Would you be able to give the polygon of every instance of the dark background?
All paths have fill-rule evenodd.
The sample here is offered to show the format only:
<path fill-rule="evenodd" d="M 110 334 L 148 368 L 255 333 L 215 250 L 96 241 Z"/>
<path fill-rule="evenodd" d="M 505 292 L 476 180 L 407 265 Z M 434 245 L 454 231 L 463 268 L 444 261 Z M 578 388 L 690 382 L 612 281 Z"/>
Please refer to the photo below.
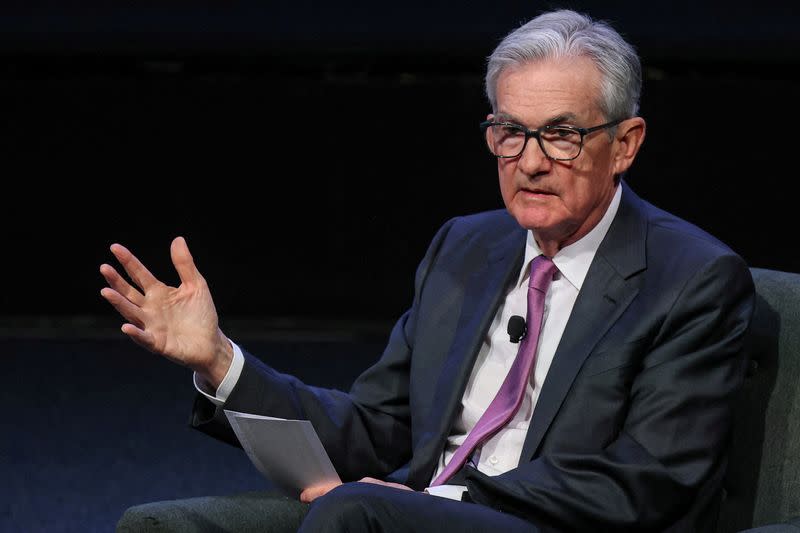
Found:
<path fill-rule="evenodd" d="M 409 304 L 413 271 L 436 227 L 452 216 L 502 206 L 492 158 L 485 151 L 477 126 L 488 110 L 481 85 L 485 58 L 506 32 L 547 7 L 569 6 L 611 21 L 639 50 L 646 68 L 641 113 L 648 120 L 648 139 L 628 179 L 633 188 L 656 204 L 698 224 L 725 240 L 754 266 L 800 271 L 800 258 L 785 241 L 794 225 L 794 195 L 789 192 L 796 179 L 800 39 L 796 9 L 773 2 L 663 3 L 648 5 L 635 1 L 546 3 L 538 2 L 463 3 L 409 1 L 397 4 L 229 1 L 224 3 L 105 2 L 83 0 L 80 4 L 36 1 L 6 5 L 0 18 L 0 84 L 2 99 L 0 158 L 3 164 L 2 248 L 0 310 L 2 316 L 114 316 L 98 295 L 102 282 L 96 267 L 111 258 L 107 245 L 119 241 L 133 250 L 165 281 L 176 282 L 168 257 L 168 244 L 177 233 L 186 236 L 200 268 L 210 282 L 222 317 L 393 319 Z"/>
<path fill-rule="evenodd" d="M 488 111 L 482 83 L 485 58 L 505 33 L 539 12 L 554 7 L 572 7 L 611 21 L 641 52 L 645 73 L 641 113 L 648 122 L 647 140 L 627 181 L 640 195 L 718 235 L 754 266 L 800 272 L 800 257 L 794 248 L 800 83 L 800 33 L 796 8 L 770 1 L 713 3 L 616 1 L 462 3 L 408 0 L 401 3 L 270 1 L 181 2 L 79 0 L 74 2 L 30 0 L 0 4 L 0 363 L 0 404 L 7 408 L 0 420 L 0 531 L 111 531 L 126 506 L 149 501 L 265 489 L 267 485 L 242 453 L 186 428 L 192 389 L 189 371 L 145 353 L 119 333 L 120 318 L 98 295 L 103 283 L 97 266 L 112 259 L 108 247 L 113 241 L 127 245 L 164 281 L 176 283 L 168 248 L 174 235 L 184 235 L 215 296 L 226 333 L 279 370 L 293 373 L 314 384 L 343 388 L 379 354 L 389 325 L 410 303 L 414 270 L 435 230 L 450 217 L 501 206 L 494 160 L 486 151 L 477 126 Z"/>

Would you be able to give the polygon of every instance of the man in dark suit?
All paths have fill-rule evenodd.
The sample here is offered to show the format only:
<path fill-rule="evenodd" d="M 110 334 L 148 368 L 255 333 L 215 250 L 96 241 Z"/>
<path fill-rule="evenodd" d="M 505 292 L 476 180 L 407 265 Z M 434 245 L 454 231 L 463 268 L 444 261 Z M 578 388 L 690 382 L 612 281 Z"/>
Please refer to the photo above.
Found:
<path fill-rule="evenodd" d="M 194 369 L 198 395 L 192 424 L 214 436 L 236 442 L 221 408 L 311 421 L 345 484 L 307 488 L 300 498 L 313 502 L 300 528 L 304 531 L 350 531 L 607 530 L 712 531 L 721 494 L 733 396 L 742 379 L 741 343 L 753 308 L 753 283 L 742 259 L 707 233 L 639 199 L 621 177 L 631 166 L 644 139 L 645 121 L 636 115 L 641 81 L 639 60 L 632 48 L 612 28 L 571 11 L 544 14 L 509 34 L 491 55 L 487 76 L 487 91 L 493 111 L 482 125 L 490 151 L 497 157 L 500 186 L 506 210 L 452 219 L 437 233 L 418 269 L 413 304 L 396 325 L 381 359 L 357 379 L 349 393 L 318 389 L 275 371 L 239 348 L 219 330 L 211 295 L 182 238 L 173 241 L 172 258 L 183 284 L 175 289 L 158 282 L 130 252 L 116 244 L 111 250 L 139 288 L 130 285 L 108 264 L 100 268 L 110 286 L 101 293 L 128 321 L 122 330 L 138 343 Z M 512 412 L 457 463 L 459 452 L 502 394 L 522 355 L 505 330 L 512 316 L 526 316 L 535 358 Z M 539 311 L 542 323 L 534 322 L 528 282 L 541 258 L 550 265 Z"/>

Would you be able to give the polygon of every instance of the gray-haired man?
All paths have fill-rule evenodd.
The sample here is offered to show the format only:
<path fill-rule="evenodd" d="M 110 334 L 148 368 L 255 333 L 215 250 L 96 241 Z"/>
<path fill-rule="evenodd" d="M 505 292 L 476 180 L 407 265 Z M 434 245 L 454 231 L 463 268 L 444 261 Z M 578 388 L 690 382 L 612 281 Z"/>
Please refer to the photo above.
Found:
<path fill-rule="evenodd" d="M 111 250 L 139 287 L 131 286 L 108 264 L 100 267 L 110 286 L 102 293 L 129 322 L 122 330 L 142 345 L 193 368 L 201 394 L 195 406 L 194 423 L 200 430 L 235 441 L 220 411 L 228 409 L 311 420 L 343 480 L 345 485 L 307 488 L 300 499 L 314 503 L 300 525 L 302 531 L 654 530 L 710 531 L 716 519 L 731 419 L 731 398 L 742 378 L 741 343 L 752 311 L 754 291 L 747 266 L 736 254 L 707 233 L 639 199 L 621 178 L 631 166 L 645 137 L 645 121 L 637 115 L 641 78 L 639 60 L 633 49 L 609 26 L 568 10 L 540 15 L 507 36 L 490 56 L 486 84 L 492 111 L 481 126 L 490 152 L 497 157 L 500 188 L 506 209 L 451 220 L 437 233 L 417 271 L 413 304 L 397 323 L 381 360 L 361 375 L 348 393 L 314 388 L 278 373 L 243 351 L 219 330 L 211 296 L 182 239 L 174 240 L 171 253 L 183 285 L 173 289 L 158 282 L 127 250 L 116 244 Z M 541 254 L 555 265 L 544 294 L 542 326 L 525 334 L 536 336 L 535 360 L 513 412 L 469 453 L 460 468 L 447 468 L 502 388 L 519 354 L 505 329 L 512 316 L 528 315 L 530 264 Z M 246 514 L 251 524 L 271 521 L 251 509 Z"/>

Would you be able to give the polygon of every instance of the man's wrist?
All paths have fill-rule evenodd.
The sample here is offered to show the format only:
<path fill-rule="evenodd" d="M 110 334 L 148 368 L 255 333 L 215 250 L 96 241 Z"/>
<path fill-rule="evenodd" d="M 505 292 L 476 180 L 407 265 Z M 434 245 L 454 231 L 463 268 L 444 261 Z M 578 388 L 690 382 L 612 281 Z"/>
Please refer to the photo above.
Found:
<path fill-rule="evenodd" d="M 244 368 L 245 358 L 240 348 L 233 342 L 229 341 L 233 351 L 233 356 L 227 372 L 222 381 L 216 388 L 212 388 L 211 384 L 207 383 L 197 372 L 194 373 L 193 380 L 196 390 L 205 396 L 208 400 L 217 405 L 223 405 L 235 387 Z"/>
<path fill-rule="evenodd" d="M 233 359 L 234 352 L 231 341 L 218 329 L 217 340 L 212 365 L 207 368 L 203 368 L 195 369 L 195 372 L 208 390 L 216 390 L 225 378 L 231 366 Z"/>

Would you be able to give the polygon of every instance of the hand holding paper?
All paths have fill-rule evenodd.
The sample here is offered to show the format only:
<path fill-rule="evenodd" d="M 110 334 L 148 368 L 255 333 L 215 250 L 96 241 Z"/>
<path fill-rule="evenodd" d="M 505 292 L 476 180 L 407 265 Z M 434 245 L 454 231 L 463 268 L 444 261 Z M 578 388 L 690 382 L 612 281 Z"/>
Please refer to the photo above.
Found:
<path fill-rule="evenodd" d="M 341 481 L 310 422 L 303 420 L 289 420 L 224 410 L 226 415 L 245 452 L 259 471 L 285 493 L 296 498 L 307 488 L 324 486 L 332 488 L 339 485 Z"/>
<path fill-rule="evenodd" d="M 300 500 L 306 503 L 310 503 L 317 498 L 326 494 L 331 490 L 341 485 L 341 482 L 330 482 L 325 484 L 313 486 L 306 489 L 300 494 Z M 414 490 L 409 487 L 398 483 L 384 481 L 369 477 L 364 477 L 358 482 L 376 484 L 395 488 L 403 490 Z"/>

